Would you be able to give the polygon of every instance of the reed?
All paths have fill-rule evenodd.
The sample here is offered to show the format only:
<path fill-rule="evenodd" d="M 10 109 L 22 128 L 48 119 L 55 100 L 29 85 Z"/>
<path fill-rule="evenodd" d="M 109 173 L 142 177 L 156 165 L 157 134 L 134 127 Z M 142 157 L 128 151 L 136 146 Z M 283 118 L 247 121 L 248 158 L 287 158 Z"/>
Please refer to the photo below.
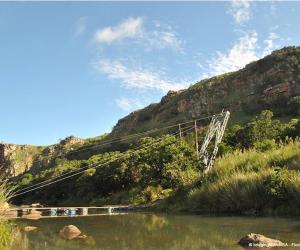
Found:
<path fill-rule="evenodd" d="M 19 232 L 15 226 L 12 223 L 7 220 L 6 214 L 7 210 L 9 207 L 8 202 L 13 194 L 13 188 L 8 187 L 8 185 L 6 181 L 2 180 L 0 180 L 0 249 L 11 249 L 12 245 L 14 244 L 16 239 L 19 234 Z"/>

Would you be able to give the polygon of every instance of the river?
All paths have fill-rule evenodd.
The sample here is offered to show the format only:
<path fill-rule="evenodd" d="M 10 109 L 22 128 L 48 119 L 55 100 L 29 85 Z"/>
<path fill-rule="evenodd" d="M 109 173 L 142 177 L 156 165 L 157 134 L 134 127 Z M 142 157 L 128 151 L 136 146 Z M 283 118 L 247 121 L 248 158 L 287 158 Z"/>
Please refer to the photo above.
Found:
<path fill-rule="evenodd" d="M 142 213 L 129 213 L 129 214 L 110 216 L 57 218 L 45 218 L 37 220 L 16 220 L 17 225 L 21 228 L 28 225 L 38 227 L 38 229 L 30 232 L 22 232 L 22 249 L 53 249 L 57 250 L 62 249 L 75 250 L 126 249 L 135 250 L 152 249 L 154 250 L 163 249 L 181 250 L 186 249 L 228 249 L 232 250 L 237 249 L 245 249 L 237 245 L 237 241 L 243 236 L 251 232 L 263 234 L 269 237 L 277 238 L 286 243 L 298 243 L 299 247 L 285 247 L 282 249 L 298 249 L 300 250 L 300 219 L 276 218 L 227 217 L 208 217 L 196 215 L 177 215 Z M 63 226 L 71 224 L 75 225 L 88 237 L 84 239 L 63 240 L 57 233 Z"/>

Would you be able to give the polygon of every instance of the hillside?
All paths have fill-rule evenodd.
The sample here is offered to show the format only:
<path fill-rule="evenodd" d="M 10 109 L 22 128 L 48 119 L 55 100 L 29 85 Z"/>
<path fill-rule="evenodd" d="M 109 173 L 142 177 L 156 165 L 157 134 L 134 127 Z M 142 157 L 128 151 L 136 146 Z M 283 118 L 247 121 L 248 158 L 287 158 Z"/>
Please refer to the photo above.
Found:
<path fill-rule="evenodd" d="M 245 68 L 235 72 L 225 74 L 200 81 L 185 90 L 177 92 L 170 92 L 162 99 L 160 103 L 152 104 L 145 108 L 134 112 L 119 120 L 112 132 L 112 136 L 119 136 L 136 132 L 142 131 L 165 124 L 171 124 L 182 121 L 209 115 L 220 112 L 223 109 L 229 109 L 233 115 L 231 121 L 236 121 L 247 120 L 264 109 L 269 109 L 279 116 L 284 116 L 287 112 L 289 99 L 294 96 L 300 95 L 300 47 L 288 47 L 276 51 L 262 59 L 248 64 Z"/>
<path fill-rule="evenodd" d="M 41 169 L 50 167 L 55 165 L 56 159 L 63 155 L 68 159 L 87 159 L 95 154 L 117 149 L 122 151 L 128 149 L 128 145 L 119 144 L 109 145 L 100 149 L 92 146 L 99 144 L 105 138 L 114 138 L 183 121 L 218 113 L 223 109 L 229 109 L 232 114 L 230 121 L 232 123 L 247 121 L 265 109 L 272 110 L 276 116 L 284 119 L 289 118 L 294 109 L 292 98 L 300 95 L 300 47 L 288 47 L 276 51 L 262 59 L 251 63 L 241 70 L 207 79 L 198 82 L 187 89 L 177 92 L 170 92 L 162 98 L 160 103 L 152 104 L 145 108 L 134 112 L 119 120 L 109 135 L 88 139 L 81 139 L 71 136 L 57 144 L 46 147 L 38 147 L 27 145 L 0 144 L 0 169 L 5 176 L 17 176 L 27 171 L 35 173 Z M 80 150 L 73 153 L 72 150 Z"/>

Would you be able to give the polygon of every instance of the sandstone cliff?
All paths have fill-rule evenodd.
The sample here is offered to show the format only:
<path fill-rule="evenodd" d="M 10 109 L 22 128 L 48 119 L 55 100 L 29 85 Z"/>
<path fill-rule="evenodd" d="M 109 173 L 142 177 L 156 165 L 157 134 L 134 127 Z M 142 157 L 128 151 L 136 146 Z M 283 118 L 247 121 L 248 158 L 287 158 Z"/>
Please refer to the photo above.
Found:
<path fill-rule="evenodd" d="M 246 119 L 258 113 L 263 109 L 271 109 L 278 115 L 284 116 L 289 101 L 292 97 L 300 95 L 300 47 L 288 47 L 276 51 L 262 59 L 247 65 L 244 69 L 234 72 L 218 76 L 198 82 L 185 90 L 177 92 L 169 92 L 167 96 L 163 97 L 160 103 L 152 104 L 145 108 L 134 112 L 123 118 L 117 123 L 112 132 L 112 135 L 119 136 L 152 128 L 173 123 L 179 121 L 210 115 L 225 109 L 232 111 L 233 115 L 231 119 L 236 120 Z"/>

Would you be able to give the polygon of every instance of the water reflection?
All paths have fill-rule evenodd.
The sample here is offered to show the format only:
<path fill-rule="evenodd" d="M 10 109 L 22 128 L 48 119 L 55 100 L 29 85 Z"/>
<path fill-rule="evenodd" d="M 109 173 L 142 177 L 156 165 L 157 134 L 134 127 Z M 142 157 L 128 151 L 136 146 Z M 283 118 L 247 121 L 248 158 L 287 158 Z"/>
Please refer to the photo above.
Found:
<path fill-rule="evenodd" d="M 41 219 L 37 221 L 28 221 L 26 220 L 17 222 L 20 227 L 28 225 L 37 226 L 38 230 L 26 233 L 22 232 L 22 240 L 18 243 L 23 247 L 16 246 L 16 249 L 73 249 L 71 250 L 81 249 L 176 249 L 244 249 L 237 245 L 237 241 L 243 236 L 251 232 L 264 234 L 270 237 L 276 237 L 287 243 L 300 243 L 300 237 L 299 233 L 300 221 L 298 220 L 275 218 L 243 218 L 229 217 L 225 218 L 221 217 L 205 217 L 190 215 L 175 215 L 145 214 L 134 213 L 126 215 L 93 217 Z M 65 240 L 59 237 L 58 233 L 61 228 L 70 224 L 76 225 L 87 237 L 86 239 Z"/>

